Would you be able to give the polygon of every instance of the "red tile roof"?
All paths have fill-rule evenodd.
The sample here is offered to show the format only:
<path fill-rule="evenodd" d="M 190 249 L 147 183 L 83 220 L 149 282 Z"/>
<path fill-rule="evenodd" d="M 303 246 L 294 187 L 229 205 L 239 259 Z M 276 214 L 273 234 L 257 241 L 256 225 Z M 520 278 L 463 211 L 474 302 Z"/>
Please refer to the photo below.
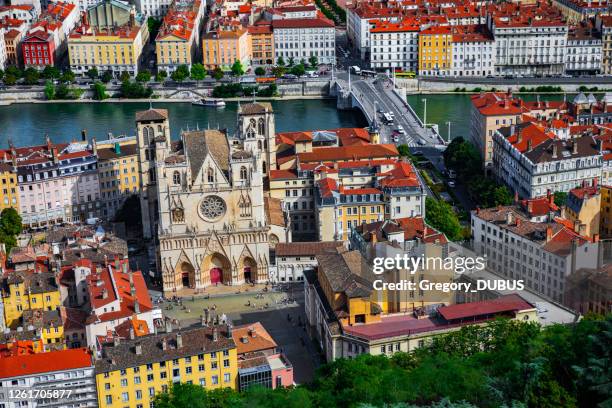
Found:
<path fill-rule="evenodd" d="M 328 161 L 343 160 L 359 160 L 366 159 L 391 158 L 399 156 L 396 146 L 389 144 L 382 144 L 378 145 L 369 145 L 366 149 L 362 146 L 325 147 L 313 148 L 312 153 L 299 153 L 298 158 L 300 163 Z"/>
<path fill-rule="evenodd" d="M 14 356 L 4 358 L 0 358 L 0 377 L 5 378 L 33 375 L 48 372 L 60 372 L 80 368 L 92 367 L 92 361 L 91 356 L 86 348 L 78 348 L 58 351 L 54 351 L 34 354 Z"/>
<path fill-rule="evenodd" d="M 527 310 L 536 308 L 531 304 L 517 294 L 512 294 L 496 298 L 496 299 L 445 306 L 438 308 L 438 313 L 447 320 L 451 320 L 473 318 L 485 315 L 496 314 L 507 312 L 515 312 Z"/>
<path fill-rule="evenodd" d="M 330 19 L 324 18 L 318 17 L 320 18 L 307 18 L 285 19 L 279 19 L 273 20 L 272 25 L 274 29 L 281 29 L 304 28 L 333 28 L 334 24 Z"/>

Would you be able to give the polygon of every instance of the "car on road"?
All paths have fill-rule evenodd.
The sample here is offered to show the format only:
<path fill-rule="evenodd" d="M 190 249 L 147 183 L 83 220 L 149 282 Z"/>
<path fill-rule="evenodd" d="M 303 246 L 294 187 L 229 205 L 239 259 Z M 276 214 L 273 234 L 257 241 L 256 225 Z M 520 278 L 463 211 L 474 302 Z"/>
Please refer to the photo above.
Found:
<path fill-rule="evenodd" d="M 419 139 L 418 142 L 418 144 L 422 146 L 426 144 L 426 143 L 423 139 Z"/>
<path fill-rule="evenodd" d="M 399 141 L 399 137 L 397 134 L 395 136 L 394 134 L 392 138 L 393 142 L 398 143 Z"/>
<path fill-rule="evenodd" d="M 295 80 L 299 78 L 296 75 L 292 74 L 286 74 L 282 76 L 282 79 L 291 80 Z"/>
<path fill-rule="evenodd" d="M 447 183 L 449 187 L 454 188 L 456 184 L 455 183 L 455 182 L 451 180 L 452 181 L 448 181 L 448 183 Z"/>

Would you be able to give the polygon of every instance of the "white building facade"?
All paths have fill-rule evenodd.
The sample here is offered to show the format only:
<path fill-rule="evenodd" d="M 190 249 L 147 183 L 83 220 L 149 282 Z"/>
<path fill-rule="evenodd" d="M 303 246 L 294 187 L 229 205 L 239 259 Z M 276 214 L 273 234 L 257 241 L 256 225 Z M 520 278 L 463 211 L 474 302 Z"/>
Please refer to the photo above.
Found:
<path fill-rule="evenodd" d="M 293 19 L 273 20 L 274 45 L 275 51 L 275 59 L 281 57 L 287 62 L 291 58 L 298 64 L 303 58 L 306 62 L 312 56 L 317 57 L 319 64 L 331 64 L 335 63 L 335 29 L 332 21 L 322 18 L 309 18 L 305 19 Z"/>

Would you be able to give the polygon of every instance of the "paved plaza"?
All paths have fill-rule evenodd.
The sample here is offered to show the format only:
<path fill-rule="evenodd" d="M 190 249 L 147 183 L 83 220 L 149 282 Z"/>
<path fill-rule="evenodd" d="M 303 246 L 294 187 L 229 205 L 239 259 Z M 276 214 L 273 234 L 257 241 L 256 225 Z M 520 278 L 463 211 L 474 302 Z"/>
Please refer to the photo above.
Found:
<path fill-rule="evenodd" d="M 210 308 L 212 315 L 225 315 L 232 321 L 234 327 L 259 321 L 276 341 L 280 350 L 287 355 L 294 368 L 294 379 L 296 383 L 301 383 L 311 380 L 314 372 L 320 361 L 320 357 L 313 344 L 309 340 L 303 325 L 305 323 L 303 287 L 300 283 L 283 288 L 286 290 L 262 292 L 257 288 L 242 288 L 240 293 L 234 293 L 204 297 L 185 296 L 181 298 L 182 305 L 167 301 L 159 305 L 165 316 L 179 321 L 182 327 L 199 324 L 205 308 Z"/>

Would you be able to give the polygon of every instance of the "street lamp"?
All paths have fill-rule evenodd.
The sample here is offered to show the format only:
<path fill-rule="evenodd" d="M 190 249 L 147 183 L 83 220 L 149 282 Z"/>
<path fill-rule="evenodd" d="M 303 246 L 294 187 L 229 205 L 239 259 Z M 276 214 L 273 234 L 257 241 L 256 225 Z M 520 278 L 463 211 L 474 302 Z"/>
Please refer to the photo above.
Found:
<path fill-rule="evenodd" d="M 448 141 L 450 144 L 451 138 L 451 122 L 449 121 L 446 122 L 448 129 Z"/>
<path fill-rule="evenodd" d="M 423 98 L 422 101 L 424 103 L 423 120 L 423 128 L 426 128 L 426 124 L 427 120 L 426 121 L 427 105 L 427 99 L 425 98 Z"/>

